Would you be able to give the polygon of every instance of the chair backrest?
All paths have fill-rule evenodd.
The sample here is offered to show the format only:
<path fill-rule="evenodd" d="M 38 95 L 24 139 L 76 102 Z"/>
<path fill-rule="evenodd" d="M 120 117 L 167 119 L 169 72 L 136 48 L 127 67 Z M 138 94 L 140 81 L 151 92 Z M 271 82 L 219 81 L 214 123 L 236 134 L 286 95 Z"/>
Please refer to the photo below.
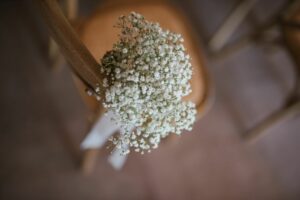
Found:
<path fill-rule="evenodd" d="M 37 0 L 36 2 L 49 29 L 50 34 L 60 48 L 61 52 L 69 63 L 73 71 L 77 76 L 90 90 L 95 91 L 98 86 L 102 92 L 102 87 L 101 82 L 102 78 L 99 72 L 99 65 L 85 46 L 81 41 L 79 37 L 69 22 L 64 15 L 57 1 L 53 0 Z"/>

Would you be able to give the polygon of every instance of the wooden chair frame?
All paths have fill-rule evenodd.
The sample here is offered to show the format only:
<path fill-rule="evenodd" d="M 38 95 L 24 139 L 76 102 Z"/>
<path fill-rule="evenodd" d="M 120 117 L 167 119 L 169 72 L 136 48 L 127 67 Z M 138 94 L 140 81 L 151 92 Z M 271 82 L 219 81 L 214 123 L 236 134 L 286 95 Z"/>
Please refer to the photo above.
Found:
<path fill-rule="evenodd" d="M 72 69 L 75 74 L 83 83 L 85 87 L 92 91 L 96 93 L 96 88 L 100 88 L 100 91 L 104 91 L 102 85 L 100 84 L 103 78 L 99 72 L 99 65 L 86 47 L 82 42 L 62 11 L 57 1 L 55 0 L 36 0 L 38 6 L 48 27 L 51 36 L 59 47 L 61 52 L 66 59 L 69 63 Z M 197 119 L 201 118 L 206 112 L 210 106 L 213 99 L 212 86 L 206 70 L 202 66 L 203 79 L 203 83 L 204 91 L 203 96 L 201 100 L 197 105 L 198 114 Z M 82 166 L 84 172 L 89 173 L 93 168 L 97 155 L 98 155 L 97 150 L 91 150 L 86 152 L 83 159 Z M 100 93 L 100 96 L 103 97 L 103 93 Z"/>

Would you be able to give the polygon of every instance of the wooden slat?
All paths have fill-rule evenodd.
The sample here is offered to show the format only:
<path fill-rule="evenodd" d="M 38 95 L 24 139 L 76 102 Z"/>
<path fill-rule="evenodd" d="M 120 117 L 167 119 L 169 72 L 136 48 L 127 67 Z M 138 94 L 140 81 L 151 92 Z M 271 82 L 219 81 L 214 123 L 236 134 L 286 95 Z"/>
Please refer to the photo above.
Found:
<path fill-rule="evenodd" d="M 82 80 L 90 89 L 95 89 L 102 80 L 101 76 L 99 72 L 99 65 L 81 41 L 76 33 L 64 15 L 58 4 L 55 0 L 36 0 L 37 4 L 48 27 L 51 35 L 56 42 L 60 48 L 62 53 L 70 64 L 73 70 Z M 102 92 L 101 88 L 101 83 L 99 86 Z"/>
<path fill-rule="evenodd" d="M 258 140 L 261 137 L 267 133 L 269 133 L 272 127 L 273 128 L 274 128 L 289 119 L 296 116 L 300 111 L 300 102 L 296 102 L 298 103 L 293 104 L 285 109 L 282 109 L 277 111 L 269 116 L 269 117 L 259 124 L 254 128 L 245 134 L 245 138 L 246 142 L 251 143 Z"/>

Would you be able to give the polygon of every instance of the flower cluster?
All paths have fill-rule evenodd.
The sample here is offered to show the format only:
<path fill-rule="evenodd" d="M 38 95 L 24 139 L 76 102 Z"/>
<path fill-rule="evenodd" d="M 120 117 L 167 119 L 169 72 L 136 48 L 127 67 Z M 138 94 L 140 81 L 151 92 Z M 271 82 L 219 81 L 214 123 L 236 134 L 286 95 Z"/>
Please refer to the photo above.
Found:
<path fill-rule="evenodd" d="M 121 29 L 118 42 L 114 44 L 113 49 L 105 54 L 101 61 L 101 73 L 106 77 L 103 81 L 103 85 L 105 89 L 105 97 L 102 103 L 106 109 L 114 113 L 114 119 L 122 129 L 120 135 L 111 139 L 116 148 L 121 149 L 123 154 L 129 153 L 131 148 L 140 153 L 149 152 L 154 148 L 157 148 L 161 140 L 171 133 L 179 134 L 185 129 L 190 131 L 195 120 L 196 111 L 194 103 L 182 101 L 182 97 L 188 95 L 191 91 L 191 87 L 189 81 L 192 75 L 192 68 L 189 55 L 185 54 L 185 49 L 182 43 L 183 39 L 181 35 L 162 30 L 158 23 L 153 23 L 146 20 L 142 15 L 133 12 L 126 16 L 120 16 L 116 26 Z M 130 149 L 126 148 L 129 144 Z"/>

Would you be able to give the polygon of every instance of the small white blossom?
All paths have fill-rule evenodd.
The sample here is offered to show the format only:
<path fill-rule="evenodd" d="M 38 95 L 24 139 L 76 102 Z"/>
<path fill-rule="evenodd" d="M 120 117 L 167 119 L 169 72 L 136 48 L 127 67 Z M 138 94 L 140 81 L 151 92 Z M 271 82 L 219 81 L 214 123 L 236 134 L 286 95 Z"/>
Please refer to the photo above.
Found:
<path fill-rule="evenodd" d="M 122 53 L 126 54 L 128 51 L 125 47 L 122 51 Z"/>

